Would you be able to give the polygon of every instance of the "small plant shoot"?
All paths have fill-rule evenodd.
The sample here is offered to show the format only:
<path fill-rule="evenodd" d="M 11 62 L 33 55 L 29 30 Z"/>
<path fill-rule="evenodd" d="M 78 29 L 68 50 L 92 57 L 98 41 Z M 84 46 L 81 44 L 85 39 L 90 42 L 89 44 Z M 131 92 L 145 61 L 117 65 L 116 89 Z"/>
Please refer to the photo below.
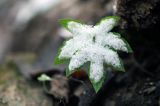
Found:
<path fill-rule="evenodd" d="M 110 16 L 103 19 L 98 23 L 94 26 L 90 25 L 87 25 L 75 20 L 68 19 L 64 19 L 60 20 L 60 24 L 70 32 L 72 33 L 73 37 L 65 42 L 63 46 L 61 47 L 58 55 L 56 59 L 55 58 L 55 63 L 59 64 L 67 61 L 69 64 L 68 68 L 66 71 L 67 76 L 69 76 L 78 69 L 82 67 L 85 63 L 89 63 L 89 70 L 86 70 L 88 74 L 90 80 L 96 92 L 100 91 L 99 90 L 102 86 L 106 78 L 105 70 L 104 67 L 106 66 L 114 68 L 116 70 L 121 71 L 125 71 L 122 63 L 121 60 L 118 55 L 117 51 L 123 51 L 129 53 L 133 52 L 129 45 L 118 33 L 112 32 L 111 31 L 118 23 L 120 19 L 120 17 L 116 16 Z"/>
<path fill-rule="evenodd" d="M 38 81 L 43 82 L 47 81 L 51 81 L 52 79 L 48 76 L 46 74 L 42 74 L 42 75 L 38 77 Z"/>

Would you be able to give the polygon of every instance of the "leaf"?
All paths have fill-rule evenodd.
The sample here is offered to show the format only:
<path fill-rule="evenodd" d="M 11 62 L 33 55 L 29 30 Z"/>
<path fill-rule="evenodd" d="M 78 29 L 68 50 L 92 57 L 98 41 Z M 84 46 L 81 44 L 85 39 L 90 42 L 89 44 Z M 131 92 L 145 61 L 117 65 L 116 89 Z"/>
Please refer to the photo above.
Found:
<path fill-rule="evenodd" d="M 88 59 L 87 58 L 83 58 L 85 57 L 84 52 L 83 54 L 81 50 L 80 52 L 76 52 L 72 57 L 70 61 L 69 68 L 69 70 L 75 70 L 75 69 L 80 67 L 88 61 Z M 77 67 L 78 64 L 79 67 Z"/>
<path fill-rule="evenodd" d="M 133 51 L 129 44 L 126 40 L 122 38 L 122 39 L 125 43 L 128 50 L 128 53 L 133 53 Z"/>
<path fill-rule="evenodd" d="M 94 89 L 96 92 L 97 93 L 103 85 L 105 81 L 106 77 L 104 75 L 101 80 L 98 82 L 94 82 L 94 81 L 90 79 L 92 84 L 93 84 Z"/>
<path fill-rule="evenodd" d="M 116 24 L 117 23 L 118 23 L 120 19 L 120 17 L 118 16 L 107 16 L 107 17 L 100 19 L 102 20 L 95 25 L 100 25 L 103 21 L 111 19 L 114 19 Z"/>
<path fill-rule="evenodd" d="M 42 75 L 38 77 L 38 80 L 42 82 L 45 81 L 51 81 L 52 79 L 48 76 L 46 74 L 42 74 Z"/>
<path fill-rule="evenodd" d="M 114 69 L 118 71 L 125 72 L 125 70 L 122 60 L 120 58 L 120 66 L 118 67 L 113 67 Z"/>
<path fill-rule="evenodd" d="M 65 45 L 66 41 L 64 42 L 63 43 L 60 47 L 59 46 L 58 52 L 54 60 L 54 64 L 58 65 L 59 64 L 67 63 L 69 60 L 70 59 L 66 58 L 60 59 L 59 56 L 61 52 L 61 50 Z"/>
<path fill-rule="evenodd" d="M 112 31 L 110 30 L 114 28 L 113 27 L 117 26 L 120 19 L 120 17 L 118 16 L 110 16 L 103 18 L 100 22 L 95 25 L 99 27 L 96 29 L 99 29 L 103 32 L 107 33 L 108 31 Z"/>
<path fill-rule="evenodd" d="M 67 68 L 65 72 L 66 72 L 66 76 L 69 77 L 70 76 L 76 71 L 80 70 L 80 68 L 76 68 L 75 70 L 69 70 L 69 68 Z"/>
<path fill-rule="evenodd" d="M 122 41 L 123 39 L 123 41 L 126 45 L 126 47 L 128 51 L 127 52 L 129 53 L 133 53 L 133 51 L 129 44 L 124 38 L 120 38 Z M 119 37 L 121 37 L 121 35 L 119 33 L 113 32 L 113 34 Z"/>
<path fill-rule="evenodd" d="M 66 72 L 66 76 L 69 77 L 72 73 L 73 75 L 73 71 L 71 71 L 67 68 L 65 72 Z"/>
<path fill-rule="evenodd" d="M 100 89 L 102 87 L 106 79 L 106 73 L 104 72 L 104 73 L 100 81 L 97 82 L 96 83 L 94 79 L 90 78 L 90 74 L 89 74 L 89 77 L 94 89 L 96 91 L 96 94 Z M 91 72 L 88 72 L 91 73 Z M 91 70 L 90 70 L 91 71 Z M 102 71 L 103 71 L 103 70 Z"/>
<path fill-rule="evenodd" d="M 73 31 L 68 27 L 68 23 L 73 22 L 76 24 L 78 25 L 76 26 L 84 24 L 78 20 L 68 19 L 63 19 L 59 20 L 60 24 L 65 28 L 71 32 Z"/>
<path fill-rule="evenodd" d="M 70 59 L 69 66 L 66 71 L 66 76 L 69 76 L 80 68 L 86 63 L 90 62 L 90 68 L 88 73 L 91 81 L 96 92 L 98 92 L 104 82 L 106 77 L 104 74 L 105 73 L 104 68 L 104 64 L 107 64 L 107 66 L 111 67 L 119 71 L 125 71 L 123 64 L 121 60 L 118 55 L 117 51 L 132 52 L 132 50 L 129 45 L 118 33 L 113 33 L 109 31 L 111 31 L 113 27 L 117 25 L 119 20 L 120 20 L 120 17 L 116 16 L 111 16 L 104 18 L 95 26 L 87 25 L 83 24 L 78 21 L 69 19 L 66 19 L 60 20 L 60 24 L 67 29 L 73 34 L 73 38 L 72 38 L 65 43 L 65 44 L 61 49 L 57 59 L 56 60 L 57 63 L 61 63 L 63 59 Z"/>
<path fill-rule="evenodd" d="M 66 69 L 66 76 L 68 77 L 74 73 L 76 71 L 78 71 L 82 69 L 85 70 L 89 70 L 88 66 L 89 68 L 89 62 L 87 62 L 85 63 L 81 66 L 73 70 L 69 70 L 69 68 Z M 88 73 L 88 72 L 87 71 L 87 73 Z"/>

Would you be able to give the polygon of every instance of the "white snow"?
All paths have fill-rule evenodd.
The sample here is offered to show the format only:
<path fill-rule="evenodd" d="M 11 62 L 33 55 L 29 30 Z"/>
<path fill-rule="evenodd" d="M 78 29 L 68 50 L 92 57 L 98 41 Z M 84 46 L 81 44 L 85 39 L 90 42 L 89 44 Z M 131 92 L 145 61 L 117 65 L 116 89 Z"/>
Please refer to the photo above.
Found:
<path fill-rule="evenodd" d="M 100 24 L 96 26 L 85 25 L 75 22 L 72 21 L 68 23 L 68 28 L 73 35 L 73 38 L 66 42 L 65 46 L 63 47 L 59 56 L 60 59 L 67 58 L 71 59 L 70 60 L 69 66 L 69 70 L 75 70 L 75 69 L 80 67 L 81 66 L 85 63 L 89 61 L 90 63 L 90 78 L 96 83 L 100 81 L 102 78 L 103 76 L 104 66 L 102 65 L 107 64 L 111 65 L 114 67 L 120 67 L 120 60 L 118 56 L 117 52 L 113 51 L 110 47 L 115 49 L 116 50 L 128 51 L 125 43 L 121 40 L 119 36 L 118 36 L 113 33 L 109 32 L 114 26 L 116 23 L 116 21 L 115 20 L 111 18 L 111 19 L 102 20 Z M 95 41 L 94 39 L 95 36 Z"/>
<path fill-rule="evenodd" d="M 120 37 L 112 33 L 108 33 L 108 34 L 104 39 L 104 41 L 103 41 L 105 45 L 104 46 L 108 45 L 109 46 L 115 49 L 116 50 L 121 50 L 127 52 L 128 52 L 125 42 L 121 39 L 120 38 Z"/>
<path fill-rule="evenodd" d="M 68 29 L 76 36 L 82 35 L 80 36 L 82 36 L 86 34 L 92 33 L 93 29 L 94 28 L 90 25 L 86 25 L 72 21 L 68 23 Z"/>
<path fill-rule="evenodd" d="M 91 62 L 90 69 L 90 79 L 94 80 L 96 84 L 99 80 L 101 80 L 101 79 L 103 75 L 103 69 L 104 71 L 103 66 L 103 64 L 101 60 L 100 62 L 102 63 L 95 62 Z"/>
<path fill-rule="evenodd" d="M 107 33 L 114 27 L 117 22 L 114 20 L 116 19 L 110 18 L 106 19 L 105 19 L 101 21 L 99 25 L 95 26 L 95 28 L 98 32 L 99 33 Z"/>

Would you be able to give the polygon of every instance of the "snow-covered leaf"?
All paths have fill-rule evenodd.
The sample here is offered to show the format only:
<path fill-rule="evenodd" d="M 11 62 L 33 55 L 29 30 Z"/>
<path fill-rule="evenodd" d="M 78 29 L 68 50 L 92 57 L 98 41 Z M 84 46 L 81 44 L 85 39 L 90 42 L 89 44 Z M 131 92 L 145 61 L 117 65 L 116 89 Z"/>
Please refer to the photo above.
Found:
<path fill-rule="evenodd" d="M 67 58 L 62 58 L 64 59 L 60 58 L 59 59 L 59 55 L 61 51 L 61 50 L 65 45 L 66 42 L 64 42 L 61 47 L 60 47 L 56 56 L 54 60 L 54 64 L 59 65 L 57 64 L 62 64 L 68 62 L 70 60 Z"/>
<path fill-rule="evenodd" d="M 60 20 L 61 25 L 63 26 L 69 31 L 73 34 L 73 36 L 70 40 L 66 41 L 65 45 L 61 48 L 58 58 L 59 60 L 68 59 L 70 60 L 69 64 L 68 69 L 66 73 L 67 76 L 71 75 L 75 70 L 81 67 L 86 63 L 90 62 L 90 70 L 88 70 L 89 77 L 91 81 L 96 92 L 100 89 L 103 84 L 105 79 L 104 70 L 104 65 L 106 65 L 114 68 L 120 71 L 124 71 L 124 68 L 121 60 L 118 55 L 117 51 L 132 52 L 132 50 L 129 45 L 118 33 L 110 32 L 111 31 L 113 27 L 115 27 L 120 19 L 118 16 L 110 16 L 103 19 L 95 26 L 82 24 L 81 22 L 69 19 L 66 19 Z"/>
<path fill-rule="evenodd" d="M 92 83 L 94 88 L 96 92 L 98 92 L 102 86 L 106 78 L 106 73 L 102 70 L 100 71 L 104 73 L 103 74 L 101 73 L 102 74 L 102 78 L 99 80 L 101 81 L 95 82 L 95 79 L 90 77 L 93 75 L 91 75 L 93 70 L 89 70 L 89 74 L 91 83 Z M 95 71 L 96 71 L 96 70 L 95 69 Z"/>

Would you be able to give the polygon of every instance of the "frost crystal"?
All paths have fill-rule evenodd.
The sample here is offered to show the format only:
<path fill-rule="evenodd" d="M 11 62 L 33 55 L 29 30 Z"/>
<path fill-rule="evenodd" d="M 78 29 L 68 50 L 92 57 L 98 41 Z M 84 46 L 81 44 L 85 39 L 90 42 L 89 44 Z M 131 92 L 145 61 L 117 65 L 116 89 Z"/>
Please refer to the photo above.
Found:
<path fill-rule="evenodd" d="M 101 82 L 104 78 L 104 64 L 106 64 L 115 68 L 122 71 L 124 70 L 123 66 L 116 51 L 119 50 L 127 52 L 131 52 L 130 45 L 129 47 L 128 43 L 121 39 L 120 35 L 116 33 L 110 32 L 112 29 L 117 23 L 119 19 L 119 17 L 115 16 L 111 16 L 104 19 L 98 24 L 96 26 L 86 25 L 73 20 L 61 20 L 61 24 L 66 28 L 73 34 L 73 38 L 69 39 L 71 40 L 66 41 L 65 45 L 62 47 L 60 53 L 58 57 L 60 59 L 70 59 L 69 68 L 69 72 L 70 74 L 75 70 L 80 67 L 86 62 L 90 62 L 90 65 L 89 76 L 93 85 Z M 100 88 L 95 87 L 96 90 Z"/>

